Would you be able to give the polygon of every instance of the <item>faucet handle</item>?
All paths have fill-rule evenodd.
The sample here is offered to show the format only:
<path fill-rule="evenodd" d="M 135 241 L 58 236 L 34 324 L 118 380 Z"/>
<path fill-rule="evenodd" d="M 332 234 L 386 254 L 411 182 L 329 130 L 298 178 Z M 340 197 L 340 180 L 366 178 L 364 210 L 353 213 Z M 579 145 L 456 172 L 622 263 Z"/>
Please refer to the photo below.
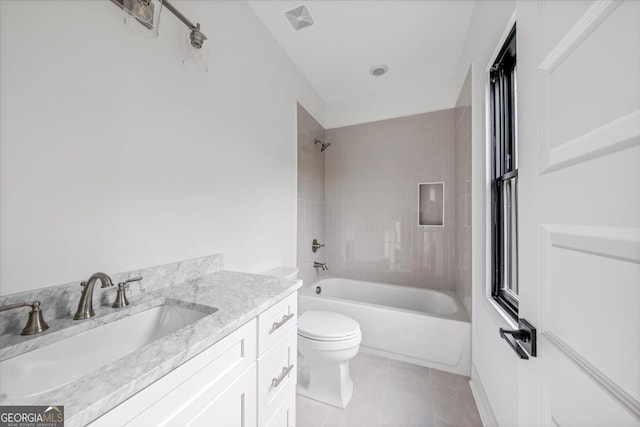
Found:
<path fill-rule="evenodd" d="M 318 239 L 313 239 L 312 246 L 312 252 L 315 253 L 316 253 L 318 249 L 324 247 L 325 245 L 326 244 L 321 244 L 316 240 Z"/>
<path fill-rule="evenodd" d="M 125 292 L 128 287 L 128 283 L 139 281 L 143 279 L 142 275 L 137 277 L 131 278 L 123 282 L 118 283 L 118 288 L 116 298 L 114 302 L 111 307 L 114 308 L 120 308 L 130 305 Z"/>
<path fill-rule="evenodd" d="M 18 303 L 2 306 L 0 306 L 0 311 L 4 311 L 24 307 L 31 307 L 31 311 L 29 313 L 28 320 L 26 325 L 20 335 L 30 335 L 41 332 L 49 328 L 42 315 L 41 305 L 40 301 L 37 301 Z"/>
<path fill-rule="evenodd" d="M 141 281 L 143 278 L 143 276 L 138 276 L 125 280 L 127 281 L 121 282 L 117 285 L 120 287 L 121 285 L 123 286 L 127 285 L 132 282 Z"/>

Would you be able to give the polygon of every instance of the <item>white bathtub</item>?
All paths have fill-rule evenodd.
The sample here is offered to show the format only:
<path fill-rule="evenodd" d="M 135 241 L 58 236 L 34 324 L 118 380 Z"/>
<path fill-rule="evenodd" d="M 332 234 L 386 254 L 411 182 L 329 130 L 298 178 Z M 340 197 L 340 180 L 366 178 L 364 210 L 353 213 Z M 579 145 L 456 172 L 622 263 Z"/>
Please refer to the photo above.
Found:
<path fill-rule="evenodd" d="M 458 374 L 470 376 L 471 327 L 467 312 L 453 293 L 444 292 L 378 283 L 336 278 L 328 278 L 311 285 L 304 285 L 299 291 L 298 309 L 300 314 L 307 310 L 324 310 L 342 313 L 355 319 L 360 325 L 362 333 L 361 351 Z M 318 287 L 321 293 L 315 293 Z"/>

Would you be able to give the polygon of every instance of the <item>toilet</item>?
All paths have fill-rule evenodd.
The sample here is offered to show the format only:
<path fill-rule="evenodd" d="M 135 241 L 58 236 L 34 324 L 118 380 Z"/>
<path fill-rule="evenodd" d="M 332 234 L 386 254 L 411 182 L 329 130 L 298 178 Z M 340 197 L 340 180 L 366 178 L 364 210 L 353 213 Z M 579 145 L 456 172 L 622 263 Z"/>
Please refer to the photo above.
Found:
<path fill-rule="evenodd" d="M 308 310 L 298 317 L 298 376 L 297 393 L 318 401 L 342 408 L 346 407 L 351 399 L 353 391 L 353 383 L 350 377 L 349 362 L 358 352 L 361 341 L 361 331 L 358 323 L 350 317 L 334 312 L 314 310 Z"/>
<path fill-rule="evenodd" d="M 353 383 L 350 376 L 349 367 L 349 362 L 358 352 L 361 341 L 361 333 L 359 325 L 355 320 L 349 317 L 335 312 L 315 310 L 308 310 L 299 315 L 297 324 L 298 346 L 298 376 L 297 393 L 315 400 L 341 408 L 345 408 L 350 402 L 353 392 Z M 280 267 L 264 274 L 284 278 L 295 278 L 299 269 L 290 267 Z"/>

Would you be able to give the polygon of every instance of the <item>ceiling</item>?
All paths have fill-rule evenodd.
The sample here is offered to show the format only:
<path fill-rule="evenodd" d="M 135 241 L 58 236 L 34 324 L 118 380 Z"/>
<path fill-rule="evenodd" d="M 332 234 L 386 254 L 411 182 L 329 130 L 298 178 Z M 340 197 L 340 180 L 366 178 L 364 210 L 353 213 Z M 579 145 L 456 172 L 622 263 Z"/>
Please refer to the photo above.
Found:
<path fill-rule="evenodd" d="M 473 10 L 475 0 L 370 1 L 357 0 L 353 1 L 277 1 L 255 0 L 248 3 L 325 102 L 334 102 L 390 90 L 395 87 L 452 77 L 455 73 Z M 298 31 L 294 30 L 284 13 L 301 5 L 306 5 L 315 23 Z M 386 64 L 389 68 L 388 74 L 378 77 L 370 76 L 369 69 L 378 64 Z"/>

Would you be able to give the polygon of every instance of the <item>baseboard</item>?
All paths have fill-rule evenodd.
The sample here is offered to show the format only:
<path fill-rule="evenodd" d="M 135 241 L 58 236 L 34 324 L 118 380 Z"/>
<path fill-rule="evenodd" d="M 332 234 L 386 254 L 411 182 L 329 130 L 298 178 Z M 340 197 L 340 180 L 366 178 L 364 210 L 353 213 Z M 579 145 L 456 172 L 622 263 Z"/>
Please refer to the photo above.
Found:
<path fill-rule="evenodd" d="M 498 427 L 496 419 L 491 407 L 480 378 L 474 365 L 472 363 L 471 370 L 471 379 L 469 383 L 482 423 L 484 427 Z"/>

